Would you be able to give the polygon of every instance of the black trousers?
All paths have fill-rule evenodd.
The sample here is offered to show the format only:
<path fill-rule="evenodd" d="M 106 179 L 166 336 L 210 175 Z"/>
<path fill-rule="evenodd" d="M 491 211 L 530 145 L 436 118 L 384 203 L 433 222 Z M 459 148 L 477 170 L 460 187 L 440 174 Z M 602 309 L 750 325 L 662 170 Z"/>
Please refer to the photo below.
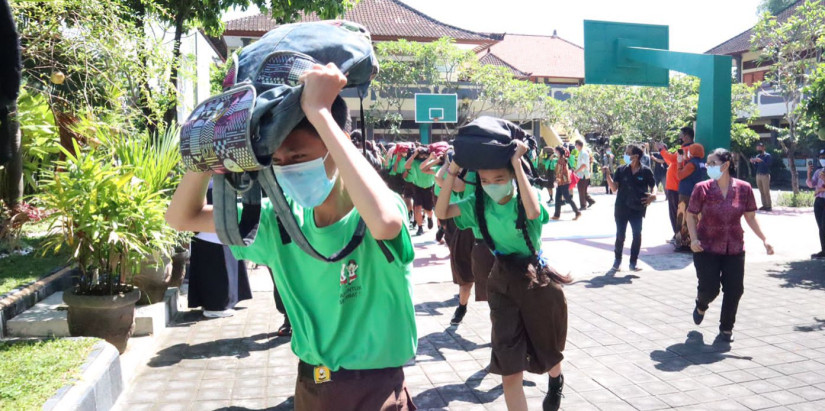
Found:
<path fill-rule="evenodd" d="M 615 223 L 616 221 L 617 231 L 614 249 L 614 256 L 617 261 L 622 261 L 623 249 L 626 237 L 627 224 L 630 223 L 632 232 L 632 236 L 630 260 L 631 264 L 636 264 L 640 251 L 642 239 L 642 228 L 644 215 L 642 211 L 623 211 L 614 213 Z"/>
<path fill-rule="evenodd" d="M 720 319 L 719 331 L 731 331 L 734 326 L 739 302 L 744 291 L 744 271 L 745 253 L 734 255 L 724 255 L 705 252 L 693 254 L 698 283 L 696 304 L 701 311 L 707 310 L 709 305 L 718 295 L 720 291 L 720 285 L 723 293 L 723 298 Z"/>
<path fill-rule="evenodd" d="M 575 213 L 579 213 L 578 208 L 572 198 L 570 191 L 570 183 L 565 185 L 559 185 L 557 188 L 555 198 L 555 208 L 554 217 L 559 217 L 561 212 L 561 208 L 564 203 L 569 204 L 573 209 Z"/>
<path fill-rule="evenodd" d="M 670 221 L 671 221 L 672 229 L 675 234 L 680 232 L 680 224 L 677 218 L 677 214 L 679 201 L 679 195 L 678 191 L 672 190 L 666 190 L 666 198 L 668 202 L 668 206 Z"/>
<path fill-rule="evenodd" d="M 818 228 L 819 238 L 820 243 L 822 252 L 825 252 L 825 198 L 821 198 L 817 197 L 814 202 L 814 213 Z"/>

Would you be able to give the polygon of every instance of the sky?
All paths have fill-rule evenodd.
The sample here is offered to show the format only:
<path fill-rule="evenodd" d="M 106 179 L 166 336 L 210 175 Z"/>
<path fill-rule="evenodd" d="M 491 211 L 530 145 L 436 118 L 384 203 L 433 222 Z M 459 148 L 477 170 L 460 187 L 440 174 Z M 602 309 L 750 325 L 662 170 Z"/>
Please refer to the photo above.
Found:
<path fill-rule="evenodd" d="M 667 25 L 670 27 L 670 50 L 701 53 L 752 27 L 757 21 L 756 9 L 761 0 L 522 0 L 401 0 L 410 6 L 444 23 L 474 31 L 502 33 L 551 35 L 555 29 L 560 37 L 583 46 L 583 23 L 584 19 Z M 243 12 L 230 12 L 225 15 L 224 20 L 257 13 L 254 8 Z"/>

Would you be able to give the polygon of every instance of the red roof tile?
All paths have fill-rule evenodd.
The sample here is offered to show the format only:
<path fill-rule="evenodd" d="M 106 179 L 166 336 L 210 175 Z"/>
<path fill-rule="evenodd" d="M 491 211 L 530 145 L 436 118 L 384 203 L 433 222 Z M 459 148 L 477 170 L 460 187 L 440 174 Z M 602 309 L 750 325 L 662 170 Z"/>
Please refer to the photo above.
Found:
<path fill-rule="evenodd" d="M 512 75 L 518 78 L 522 78 L 529 77 L 531 73 L 525 73 L 517 69 L 511 65 L 506 62 L 502 60 L 492 53 L 485 53 L 479 60 L 482 64 L 489 65 L 505 67 Z"/>
<path fill-rule="evenodd" d="M 534 77 L 541 77 L 584 78 L 584 55 L 583 48 L 557 36 L 549 36 L 510 34 L 505 34 L 501 41 L 489 47 L 491 53 L 519 71 L 527 73 Z"/>
<path fill-rule="evenodd" d="M 493 36 L 469 31 L 440 22 L 420 12 L 397 0 L 362 0 L 344 14 L 343 18 L 363 25 L 368 28 L 374 40 L 393 40 L 401 38 L 413 40 L 433 40 L 443 37 L 451 37 L 458 42 L 486 44 L 492 43 L 498 40 Z M 278 26 L 276 21 L 264 15 L 260 14 L 227 21 L 225 35 L 238 35 L 259 37 Z M 300 21 L 316 21 L 320 19 L 314 13 L 300 19 Z"/>
<path fill-rule="evenodd" d="M 748 51 L 751 47 L 751 44 L 750 40 L 753 34 L 753 27 L 724 42 L 705 52 L 705 54 L 728 55 L 733 55 Z M 787 20 L 803 2 L 800 0 L 790 6 L 781 12 L 776 16 L 777 22 L 781 23 Z"/>

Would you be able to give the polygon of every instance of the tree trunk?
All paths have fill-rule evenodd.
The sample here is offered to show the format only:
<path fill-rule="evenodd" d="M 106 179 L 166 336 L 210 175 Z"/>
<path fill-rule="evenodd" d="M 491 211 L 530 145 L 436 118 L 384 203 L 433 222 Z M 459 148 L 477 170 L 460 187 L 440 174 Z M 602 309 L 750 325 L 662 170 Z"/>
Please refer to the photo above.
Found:
<path fill-rule="evenodd" d="M 0 141 L 8 141 L 10 158 L 4 165 L 4 169 L 2 173 L 2 180 L 0 180 L 0 191 L 4 203 L 7 209 L 11 211 L 10 215 L 14 215 L 16 210 L 19 208 L 20 200 L 23 194 L 23 163 L 22 158 L 21 135 L 18 122 L 14 119 L 17 108 L 15 101 L 8 107 L 3 107 L 0 111 Z"/>
<path fill-rule="evenodd" d="M 175 30 L 173 46 L 173 63 L 170 74 L 169 82 L 173 90 L 174 97 L 166 111 L 163 118 L 164 122 L 167 126 L 177 119 L 177 109 L 179 97 L 177 93 L 179 69 L 181 62 L 180 60 L 181 56 L 181 39 L 183 34 L 185 17 L 183 12 L 179 12 L 175 20 Z"/>
<path fill-rule="evenodd" d="M 158 126 L 156 120 L 152 118 L 152 111 L 149 106 L 149 102 L 152 92 L 149 85 L 149 79 L 148 75 L 143 75 L 140 79 L 139 105 L 144 116 L 145 125 L 150 136 L 156 132 Z M 138 2 L 136 13 L 138 14 L 135 25 L 140 31 L 141 37 L 139 46 L 141 51 L 142 61 L 144 67 L 148 66 L 148 59 L 145 50 L 146 46 L 145 39 L 145 22 L 146 12 L 144 2 Z"/>
<path fill-rule="evenodd" d="M 791 124 L 787 147 L 788 167 L 791 171 L 791 187 L 793 190 L 794 195 L 799 194 L 799 175 L 796 171 L 796 162 L 794 161 L 796 156 L 796 138 L 794 130 Z"/>
<path fill-rule="evenodd" d="M 52 111 L 58 131 L 61 146 L 69 152 L 78 155 L 74 150 L 73 140 L 79 140 L 79 136 L 70 128 L 79 120 L 74 116 L 72 115 L 53 108 Z M 59 156 L 59 160 L 65 160 L 66 156 L 61 152 Z"/>

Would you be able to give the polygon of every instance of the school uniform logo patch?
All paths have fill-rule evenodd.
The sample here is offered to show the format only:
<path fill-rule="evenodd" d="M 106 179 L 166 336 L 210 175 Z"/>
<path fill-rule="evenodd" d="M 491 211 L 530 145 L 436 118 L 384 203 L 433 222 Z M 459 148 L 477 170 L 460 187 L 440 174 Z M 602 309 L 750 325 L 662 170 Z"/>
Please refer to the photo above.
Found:
<path fill-rule="evenodd" d="M 358 266 L 355 260 L 349 260 L 346 264 L 342 266 L 340 278 L 340 285 L 350 284 L 357 279 L 357 274 Z"/>
<path fill-rule="evenodd" d="M 348 300 L 355 298 L 360 294 L 362 287 L 358 284 L 353 284 L 358 278 L 358 274 L 359 266 L 354 259 L 350 259 L 344 264 L 342 266 L 340 274 L 340 286 L 339 304 L 343 304 Z"/>

